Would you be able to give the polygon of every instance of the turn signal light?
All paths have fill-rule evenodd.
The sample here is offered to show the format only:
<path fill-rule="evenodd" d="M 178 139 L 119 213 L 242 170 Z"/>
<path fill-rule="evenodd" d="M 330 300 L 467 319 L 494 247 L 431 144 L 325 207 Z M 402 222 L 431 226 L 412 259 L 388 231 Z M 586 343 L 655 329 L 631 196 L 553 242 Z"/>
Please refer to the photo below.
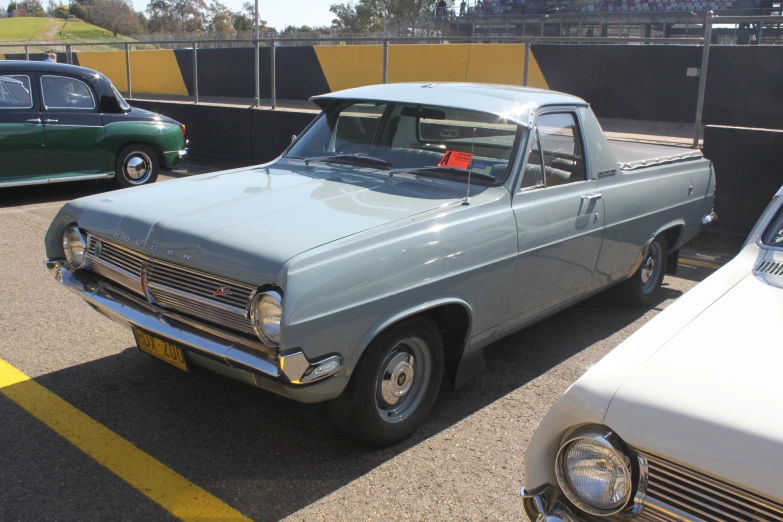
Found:
<path fill-rule="evenodd" d="M 183 138 L 186 138 L 186 126 L 185 124 L 181 124 L 181 128 L 183 136 Z"/>

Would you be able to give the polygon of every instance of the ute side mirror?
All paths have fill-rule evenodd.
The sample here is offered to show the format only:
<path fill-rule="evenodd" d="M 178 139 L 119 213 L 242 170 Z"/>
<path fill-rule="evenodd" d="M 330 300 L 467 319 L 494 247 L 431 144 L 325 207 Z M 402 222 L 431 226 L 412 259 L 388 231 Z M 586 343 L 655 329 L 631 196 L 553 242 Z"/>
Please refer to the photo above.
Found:
<path fill-rule="evenodd" d="M 296 140 L 297 136 L 298 135 L 292 135 L 291 138 L 291 143 L 292 143 Z"/>

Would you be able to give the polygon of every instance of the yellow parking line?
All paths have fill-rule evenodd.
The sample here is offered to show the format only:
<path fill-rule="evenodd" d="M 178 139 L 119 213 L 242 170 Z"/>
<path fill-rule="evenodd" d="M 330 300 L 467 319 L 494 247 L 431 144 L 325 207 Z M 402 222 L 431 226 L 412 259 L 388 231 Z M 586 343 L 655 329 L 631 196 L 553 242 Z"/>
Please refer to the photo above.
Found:
<path fill-rule="evenodd" d="M 0 392 L 66 439 L 82 451 L 178 518 L 190 521 L 250 520 L 234 509 L 166 466 L 53 393 L 10 364 L 0 359 Z"/>
<path fill-rule="evenodd" d="M 722 265 L 706 262 L 696 260 L 680 258 L 678 263 L 692 266 L 708 268 L 715 270 L 721 269 Z"/>

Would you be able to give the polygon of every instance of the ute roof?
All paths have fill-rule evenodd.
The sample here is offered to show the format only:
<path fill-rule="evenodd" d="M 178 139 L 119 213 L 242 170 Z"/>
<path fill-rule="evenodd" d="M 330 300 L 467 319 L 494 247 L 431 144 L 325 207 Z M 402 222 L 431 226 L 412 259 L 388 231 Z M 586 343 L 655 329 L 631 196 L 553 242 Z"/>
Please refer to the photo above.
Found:
<path fill-rule="evenodd" d="M 531 112 L 542 106 L 563 105 L 588 106 L 587 102 L 577 97 L 554 91 L 516 86 L 469 83 L 393 83 L 354 88 L 313 97 L 311 100 L 322 108 L 332 100 L 343 99 L 408 103 L 473 110 L 495 114 L 523 125 L 531 125 Z"/>

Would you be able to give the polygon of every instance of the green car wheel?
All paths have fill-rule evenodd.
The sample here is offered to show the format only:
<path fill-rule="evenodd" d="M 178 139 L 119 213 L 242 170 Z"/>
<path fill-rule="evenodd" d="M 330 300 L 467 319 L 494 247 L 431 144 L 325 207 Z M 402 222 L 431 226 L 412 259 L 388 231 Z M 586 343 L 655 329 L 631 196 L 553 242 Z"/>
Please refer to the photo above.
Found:
<path fill-rule="evenodd" d="M 158 176 L 159 168 L 159 162 L 156 152 L 150 147 L 143 144 L 132 144 L 122 148 L 117 157 L 115 171 L 115 179 L 118 186 L 122 188 L 127 188 L 155 182 Z"/>

